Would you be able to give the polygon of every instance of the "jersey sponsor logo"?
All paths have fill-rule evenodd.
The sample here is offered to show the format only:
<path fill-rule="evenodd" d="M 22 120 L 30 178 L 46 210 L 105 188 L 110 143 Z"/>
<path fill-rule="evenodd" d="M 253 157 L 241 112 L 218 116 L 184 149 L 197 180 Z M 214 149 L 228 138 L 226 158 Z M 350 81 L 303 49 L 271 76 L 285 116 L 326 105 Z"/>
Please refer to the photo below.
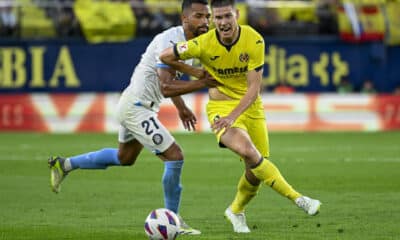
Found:
<path fill-rule="evenodd" d="M 241 53 L 239 57 L 239 60 L 242 62 L 248 62 L 249 60 L 249 55 L 246 53 Z"/>
<path fill-rule="evenodd" d="M 215 60 L 221 56 L 212 56 L 214 57 L 210 57 L 210 60 L 214 61 Z"/>
<path fill-rule="evenodd" d="M 163 142 L 163 138 L 162 135 L 157 133 L 158 134 L 154 134 L 152 138 L 152 141 L 155 143 L 153 144 L 159 145 Z"/>
<path fill-rule="evenodd" d="M 178 53 L 181 54 L 187 51 L 188 50 L 188 46 L 187 42 L 183 42 L 185 43 L 178 43 L 177 48 Z"/>
<path fill-rule="evenodd" d="M 246 73 L 248 71 L 248 67 L 246 65 L 245 67 L 241 67 L 225 68 L 213 68 L 214 72 L 215 72 L 220 75 L 232 75 L 238 73 Z"/>

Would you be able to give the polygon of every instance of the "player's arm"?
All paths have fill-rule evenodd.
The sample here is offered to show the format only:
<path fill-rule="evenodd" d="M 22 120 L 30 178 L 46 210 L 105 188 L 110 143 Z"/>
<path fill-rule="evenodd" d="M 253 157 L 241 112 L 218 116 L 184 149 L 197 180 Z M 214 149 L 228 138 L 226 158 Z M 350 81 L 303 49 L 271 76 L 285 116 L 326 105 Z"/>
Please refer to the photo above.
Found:
<path fill-rule="evenodd" d="M 206 71 L 201 69 L 203 76 L 197 80 L 193 81 L 183 81 L 175 78 L 175 70 L 168 68 L 159 68 L 157 71 L 159 78 L 161 82 L 160 87 L 161 85 L 161 91 L 164 97 L 172 97 L 181 95 L 196 91 L 206 87 L 214 87 L 218 85 L 218 82 L 211 77 Z"/>
<path fill-rule="evenodd" d="M 177 45 L 174 45 L 174 47 L 170 47 L 166 49 L 162 52 L 160 56 L 160 60 L 164 63 L 170 66 L 178 71 L 195 77 L 200 79 L 200 78 L 204 77 L 205 73 L 204 69 L 197 68 L 180 61 L 181 59 L 177 50 Z"/>
<path fill-rule="evenodd" d="M 260 92 L 262 82 L 262 78 L 263 70 L 261 67 L 258 71 L 257 69 L 249 71 L 247 77 L 247 81 L 248 89 L 245 95 L 243 96 L 238 105 L 238 106 L 228 115 L 235 120 L 256 100 Z"/>
<path fill-rule="evenodd" d="M 234 122 L 250 105 L 254 103 L 258 96 L 261 88 L 262 80 L 262 76 L 263 70 L 261 66 L 260 68 L 249 71 L 247 75 L 247 81 L 248 89 L 246 93 L 242 98 L 239 103 L 228 116 L 221 118 L 214 123 L 212 127 L 217 132 L 224 128 L 229 128 Z"/>
<path fill-rule="evenodd" d="M 185 129 L 189 131 L 193 131 L 196 130 L 195 125 L 197 123 L 197 119 L 193 112 L 187 107 L 183 99 L 179 96 L 175 97 L 172 97 L 171 99 L 173 103 L 178 110 L 178 113 L 182 123 Z"/>
<path fill-rule="evenodd" d="M 229 128 L 240 115 L 253 103 L 254 103 L 258 96 L 261 89 L 262 84 L 262 80 L 264 60 L 265 46 L 264 41 L 261 35 L 257 34 L 249 43 L 250 56 L 248 66 L 249 70 L 247 74 L 247 90 L 246 94 L 242 97 L 239 103 L 227 117 L 221 118 L 213 124 L 212 129 L 218 131 L 224 128 Z"/>
<path fill-rule="evenodd" d="M 195 116 L 191 110 L 187 107 L 183 99 L 179 96 L 175 96 L 170 98 L 178 111 L 179 116 L 185 129 L 190 130 L 188 131 L 195 130 L 195 125 L 197 121 L 196 117 Z M 175 72 L 173 69 L 169 68 L 158 68 L 157 71 L 159 78 L 161 82 L 161 86 L 166 85 L 174 85 L 169 82 L 175 81 L 178 82 L 178 81 L 173 79 L 175 79 Z M 161 87 L 162 92 L 164 96 L 167 95 L 163 89 L 163 87 Z M 170 93 L 177 93 L 180 91 L 170 91 Z"/>

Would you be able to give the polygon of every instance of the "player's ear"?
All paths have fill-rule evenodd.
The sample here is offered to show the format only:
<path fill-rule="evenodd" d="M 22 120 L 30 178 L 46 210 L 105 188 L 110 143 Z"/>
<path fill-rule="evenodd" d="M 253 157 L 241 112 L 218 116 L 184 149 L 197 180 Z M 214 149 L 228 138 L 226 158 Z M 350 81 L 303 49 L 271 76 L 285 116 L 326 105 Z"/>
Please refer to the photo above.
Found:
<path fill-rule="evenodd" d="M 238 8 L 236 8 L 235 11 L 236 16 L 236 20 L 238 20 L 240 16 L 240 13 Z"/>
<path fill-rule="evenodd" d="M 187 24 L 189 19 L 188 18 L 187 12 L 186 14 L 185 11 L 181 14 L 181 19 L 182 25 L 185 24 Z"/>

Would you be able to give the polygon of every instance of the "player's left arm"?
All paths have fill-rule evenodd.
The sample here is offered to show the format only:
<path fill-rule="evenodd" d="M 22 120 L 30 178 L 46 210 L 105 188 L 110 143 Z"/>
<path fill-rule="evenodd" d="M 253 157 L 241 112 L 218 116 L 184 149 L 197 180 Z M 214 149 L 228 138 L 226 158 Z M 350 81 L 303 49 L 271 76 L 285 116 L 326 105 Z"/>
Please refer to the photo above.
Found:
<path fill-rule="evenodd" d="M 221 118 L 213 123 L 213 127 L 212 125 L 213 130 L 217 132 L 224 128 L 228 128 L 232 126 L 236 119 L 256 100 L 259 94 L 262 82 L 262 75 L 263 71 L 262 66 L 261 68 L 252 70 L 248 72 L 247 77 L 247 81 L 248 89 L 246 93 L 242 98 L 239 103 L 228 116 Z"/>
<path fill-rule="evenodd" d="M 196 117 L 193 113 L 187 106 L 182 98 L 178 95 L 170 98 L 178 111 L 179 116 L 185 129 L 189 131 L 194 130 L 195 130 L 195 125 L 197 121 Z M 171 89 L 168 90 L 168 93 L 165 92 L 165 89 L 162 87 L 166 85 L 171 86 L 176 86 L 170 82 L 174 81 L 181 81 L 179 80 L 175 80 L 176 76 L 176 71 L 170 68 L 166 68 L 165 67 L 161 68 L 157 68 L 157 72 L 159 79 L 161 83 L 161 90 L 164 96 L 169 94 L 174 95 L 173 93 L 180 93 L 177 91 L 175 91 Z"/>
<path fill-rule="evenodd" d="M 245 95 L 243 96 L 238 105 L 228 116 L 235 120 L 252 104 L 254 103 L 258 96 L 260 92 L 262 81 L 262 76 L 263 70 L 261 67 L 259 70 L 255 69 L 248 72 L 247 77 L 247 81 L 248 89 Z"/>
<path fill-rule="evenodd" d="M 182 98 L 183 97 L 178 96 L 176 97 L 172 97 L 171 99 L 174 104 L 178 110 L 178 113 L 182 123 L 185 129 L 189 131 L 194 131 L 196 130 L 195 125 L 197 123 L 197 119 L 193 112 L 189 109 Z"/>
<path fill-rule="evenodd" d="M 254 103 L 258 96 L 259 95 L 262 84 L 263 69 L 264 61 L 265 47 L 263 38 L 258 34 L 257 34 L 252 45 L 249 45 L 250 54 L 248 66 L 249 70 L 247 74 L 247 92 L 243 96 L 238 104 L 229 115 L 220 119 L 214 123 L 212 127 L 214 131 L 218 131 L 224 128 L 230 128 L 235 121 L 250 105 Z"/>

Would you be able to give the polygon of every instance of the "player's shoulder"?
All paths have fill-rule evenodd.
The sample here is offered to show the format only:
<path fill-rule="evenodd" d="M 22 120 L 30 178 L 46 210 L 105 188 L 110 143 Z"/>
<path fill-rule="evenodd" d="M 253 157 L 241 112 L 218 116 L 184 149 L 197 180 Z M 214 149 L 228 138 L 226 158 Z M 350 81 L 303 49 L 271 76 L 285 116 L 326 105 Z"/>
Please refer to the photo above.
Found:
<path fill-rule="evenodd" d="M 264 39 L 261 34 L 256 31 L 255 29 L 248 25 L 240 25 L 241 29 L 241 35 L 245 37 L 247 41 L 248 39 L 250 44 L 253 40 L 255 40 L 255 44 L 264 44 Z"/>
<path fill-rule="evenodd" d="M 177 42 L 178 41 L 183 41 L 185 37 L 184 35 L 184 31 L 182 26 L 177 26 L 169 28 L 158 34 L 158 37 L 163 39 L 167 39 L 171 41 Z"/>
<path fill-rule="evenodd" d="M 261 36 L 254 28 L 248 25 L 240 25 L 240 27 L 242 31 L 247 33 L 248 34 L 260 35 Z"/>

